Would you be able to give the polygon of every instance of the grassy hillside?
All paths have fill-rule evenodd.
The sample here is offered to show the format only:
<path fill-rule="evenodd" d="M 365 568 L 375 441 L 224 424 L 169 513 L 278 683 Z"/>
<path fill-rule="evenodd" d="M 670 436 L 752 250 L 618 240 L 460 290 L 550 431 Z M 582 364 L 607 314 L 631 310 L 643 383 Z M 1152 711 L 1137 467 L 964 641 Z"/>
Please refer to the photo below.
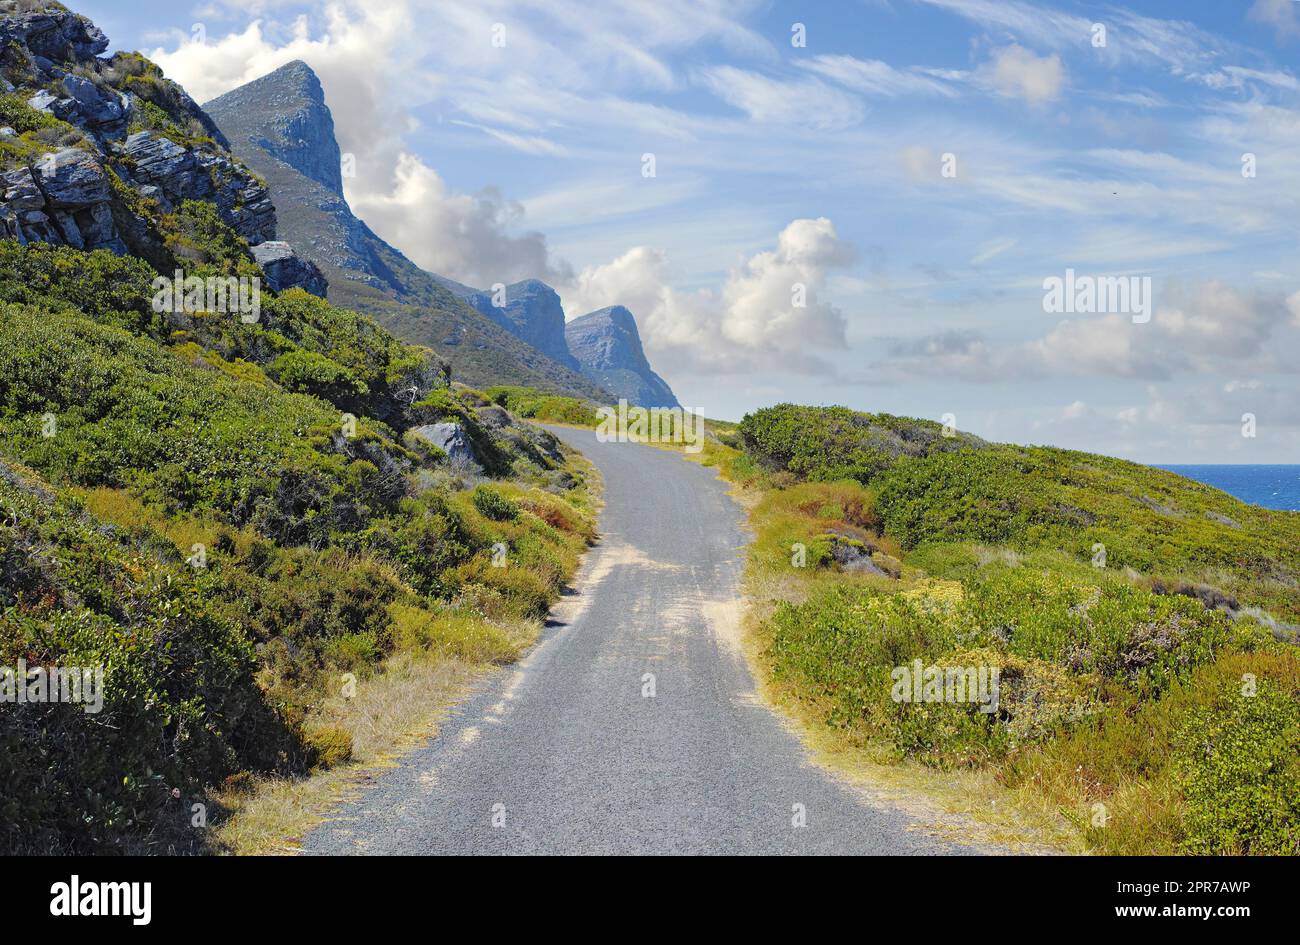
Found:
<path fill-rule="evenodd" d="M 593 532 L 583 471 L 563 460 L 552 437 L 516 423 L 481 393 L 446 387 L 445 366 L 429 351 L 403 344 L 365 318 L 295 290 L 265 298 L 257 325 L 218 313 L 157 314 L 150 305 L 153 271 L 140 260 L 36 244 L 0 243 L 0 562 L 0 665 L 104 665 L 107 695 L 103 713 L 91 716 L 79 706 L 0 703 L 0 734 L 8 789 L 0 806 L 0 842 L 11 851 L 195 850 L 210 845 L 208 832 L 191 828 L 191 804 L 215 786 L 252 775 L 292 778 L 349 761 L 354 734 L 336 703 L 347 678 L 365 692 L 381 687 L 394 658 L 471 668 L 512 659 L 529 640 Z M 240 239 L 195 204 L 164 220 L 163 232 L 184 235 L 197 271 L 235 271 L 252 264 Z M 410 430 L 440 420 L 460 423 L 475 446 L 483 471 L 455 465 Z"/>
<path fill-rule="evenodd" d="M 783 405 L 749 414 L 734 430 L 718 425 L 704 457 L 749 494 L 756 533 L 748 573 L 757 661 L 768 693 L 808 726 L 811 737 L 847 767 L 873 765 L 917 772 L 908 782 L 960 797 L 957 807 L 982 819 L 992 811 L 1018 811 L 1079 849 L 1113 853 L 1298 853 L 1300 849 L 1300 665 L 1295 642 L 1300 606 L 1300 515 L 1255 507 L 1174 474 L 1102 456 L 949 437 L 934 423 L 846 410 Z M 893 671 L 919 659 L 926 668 L 997 667 L 1002 681 L 996 713 L 971 702 L 895 700 Z"/>

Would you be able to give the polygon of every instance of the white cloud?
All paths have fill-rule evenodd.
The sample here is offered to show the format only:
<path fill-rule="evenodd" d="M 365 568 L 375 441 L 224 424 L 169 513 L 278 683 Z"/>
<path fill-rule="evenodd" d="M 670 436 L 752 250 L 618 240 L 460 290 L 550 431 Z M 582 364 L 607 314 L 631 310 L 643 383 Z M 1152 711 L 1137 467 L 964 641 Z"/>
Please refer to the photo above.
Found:
<path fill-rule="evenodd" d="M 758 253 L 731 271 L 725 283 L 716 291 L 680 292 L 672 288 L 669 261 L 662 251 L 638 246 L 607 265 L 587 268 L 559 289 L 571 317 L 610 304 L 626 305 L 637 316 L 648 349 L 669 372 L 824 371 L 827 367 L 816 351 L 841 349 L 846 345 L 844 316 L 838 309 L 817 297 L 830 271 L 851 263 L 855 249 L 839 238 L 830 219 L 795 219 L 779 233 L 775 249 Z"/>
<path fill-rule="evenodd" d="M 355 156 L 358 173 L 343 182 L 350 205 L 378 234 L 399 247 L 419 266 L 477 287 L 530 277 L 556 278 L 568 275 L 565 265 L 550 261 L 544 236 L 537 233 L 513 234 L 524 218 L 522 207 L 490 187 L 474 195 L 451 191 L 436 171 L 407 149 L 405 136 L 414 126 L 407 108 L 439 83 L 416 60 L 408 40 L 416 24 L 413 4 L 401 2 L 386 4 L 334 4 L 327 8 L 325 31 L 312 36 L 306 17 L 296 18 L 287 41 L 277 44 L 268 39 L 259 20 L 242 31 L 199 44 L 187 36 L 174 51 L 156 50 L 150 56 L 201 102 L 296 59 L 303 59 L 320 75 L 342 150 Z M 545 151 L 545 139 L 492 132 L 517 150 Z"/>
<path fill-rule="evenodd" d="M 701 72 L 701 82 L 723 101 L 747 113 L 751 120 L 765 124 L 802 126 L 821 131 L 834 131 L 848 128 L 861 123 L 865 113 L 860 101 L 854 96 L 833 88 L 816 79 L 782 80 L 732 66 L 717 66 Z"/>
<path fill-rule="evenodd" d="M 981 265 L 1011 249 L 1017 244 L 1018 240 L 1014 238 L 1003 238 L 984 243 L 970 261 L 970 265 L 975 266 Z"/>
<path fill-rule="evenodd" d="M 992 59 L 980 71 L 980 77 L 984 84 L 1003 96 L 1022 98 L 1031 104 L 1041 104 L 1054 100 L 1059 96 L 1064 80 L 1064 70 L 1058 54 L 1040 57 L 1017 45 L 1013 44 L 994 53 Z"/>
<path fill-rule="evenodd" d="M 1293 324 L 1300 328 L 1300 291 L 1298 291 L 1287 298 L 1287 306 L 1292 318 Z"/>
<path fill-rule="evenodd" d="M 839 239 L 831 220 L 824 218 L 794 220 L 780 233 L 776 250 L 755 255 L 740 269 L 733 272 L 723 292 L 725 307 L 721 333 L 729 340 L 749 347 L 828 347 L 844 345 L 844 319 L 837 309 L 816 299 L 816 290 L 829 269 L 850 264 L 855 256 L 853 248 Z M 791 304 L 796 286 L 806 294 L 802 307 Z"/>
<path fill-rule="evenodd" d="M 1188 287 L 1166 286 L 1157 296 L 1154 316 L 1148 323 L 1134 323 L 1128 314 L 1079 316 L 1057 321 L 1043 336 L 1025 342 L 993 346 L 976 332 L 941 332 L 905 340 L 894 340 L 887 345 L 888 355 L 861 377 L 864 383 L 890 383 L 909 376 L 933 376 L 985 383 L 1044 377 L 1110 377 L 1157 380 L 1249 370 L 1258 373 L 1296 373 L 1300 368 L 1285 355 L 1298 343 L 1294 328 L 1300 327 L 1300 292 L 1285 302 L 1277 296 L 1247 293 L 1215 280 Z"/>
<path fill-rule="evenodd" d="M 962 17 L 987 33 L 1001 37 L 1009 33 L 1032 47 L 1058 51 L 1080 52 L 1113 64 L 1123 63 L 1140 67 L 1162 64 L 1174 75 L 1190 78 L 1212 66 L 1220 55 L 1233 47 L 1221 38 L 1186 21 L 1146 17 L 1128 10 L 1114 8 L 1099 12 L 1095 20 L 1016 0 L 915 0 Z M 1107 27 L 1107 45 L 1101 49 L 1092 46 L 1092 26 L 1098 20 Z"/>
<path fill-rule="evenodd" d="M 1248 12 L 1248 19 L 1272 26 L 1283 41 L 1300 36 L 1300 6 L 1293 0 L 1256 0 Z"/>
<path fill-rule="evenodd" d="M 863 94 L 884 97 L 895 97 L 914 94 L 955 97 L 958 91 L 948 82 L 937 79 L 936 74 L 952 78 L 954 74 L 931 70 L 901 71 L 880 60 L 864 60 L 848 55 L 823 55 L 798 63 L 802 67 Z"/>
<path fill-rule="evenodd" d="M 538 232 L 510 235 L 523 216 L 522 205 L 506 199 L 493 187 L 472 195 L 451 192 L 438 174 L 413 154 L 400 154 L 391 186 L 351 195 L 351 202 L 356 213 L 378 233 L 405 250 L 412 260 L 423 268 L 479 288 L 534 277 L 554 281 L 569 278 L 567 265 L 550 261 L 545 237 Z"/>
<path fill-rule="evenodd" d="M 1220 90 L 1228 88 L 1241 89 L 1249 82 L 1265 85 L 1291 92 L 1300 91 L 1300 80 L 1288 73 L 1275 70 L 1265 71 L 1230 65 L 1225 67 L 1220 71 L 1207 74 L 1201 77 L 1212 88 Z"/>

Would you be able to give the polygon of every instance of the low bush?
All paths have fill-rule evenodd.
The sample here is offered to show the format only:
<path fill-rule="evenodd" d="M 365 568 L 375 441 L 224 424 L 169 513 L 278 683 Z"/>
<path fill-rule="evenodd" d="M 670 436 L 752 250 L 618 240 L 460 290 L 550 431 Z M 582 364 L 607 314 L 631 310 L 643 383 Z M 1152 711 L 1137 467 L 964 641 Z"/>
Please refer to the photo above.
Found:
<path fill-rule="evenodd" d="M 497 491 L 489 487 L 480 485 L 473 491 L 473 502 L 476 509 L 484 516 L 495 521 L 513 521 L 517 519 L 520 513 L 519 507 L 513 502 L 506 498 Z"/>

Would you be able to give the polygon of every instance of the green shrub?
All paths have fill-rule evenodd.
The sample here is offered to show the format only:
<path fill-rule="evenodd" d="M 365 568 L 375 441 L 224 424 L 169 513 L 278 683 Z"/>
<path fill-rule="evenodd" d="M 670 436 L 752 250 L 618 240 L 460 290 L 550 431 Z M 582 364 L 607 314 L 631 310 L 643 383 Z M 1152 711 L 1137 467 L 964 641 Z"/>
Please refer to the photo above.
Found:
<path fill-rule="evenodd" d="M 31 852 L 194 852 L 204 837 L 190 828 L 189 805 L 211 785 L 252 772 L 291 774 L 348 760 L 347 732 L 322 724 L 322 708 L 343 670 L 370 676 L 402 645 L 466 661 L 503 661 L 518 654 L 520 619 L 541 617 L 574 563 L 591 523 L 563 498 L 524 493 L 535 516 L 501 494 L 448 496 L 419 453 L 401 447 L 394 434 L 444 408 L 465 426 L 491 472 L 509 473 L 516 461 L 540 466 L 529 444 L 478 422 L 481 396 L 448 392 L 446 366 L 425 349 L 405 345 L 370 320 L 297 290 L 264 297 L 261 323 L 247 325 L 222 313 L 154 313 L 151 269 L 142 260 L 52 246 L 0 244 L 0 666 L 19 659 L 106 666 L 105 712 L 93 718 L 74 706 L 0 706 L 0 751 L 7 789 L 0 793 L 0 849 Z M 163 223 L 170 246 L 191 272 L 243 274 L 252 266 L 246 247 L 205 205 L 185 205 Z M 500 628 L 441 602 L 476 596 L 503 622 Z M 491 568 L 488 546 L 504 538 L 517 552 L 519 567 Z M 203 566 L 187 564 L 196 543 L 205 546 Z M 356 430 L 341 429 L 343 410 L 357 416 Z M 119 80 L 138 74 L 127 56 Z M 15 461 L 39 472 L 14 474 Z"/>
<path fill-rule="evenodd" d="M 323 355 L 311 351 L 295 350 L 279 357 L 270 366 L 271 373 L 284 388 L 296 392 L 309 393 L 327 400 L 366 393 L 364 384 L 358 380 L 343 366 Z"/>
<path fill-rule="evenodd" d="M 20 134 L 46 129 L 66 127 L 64 123 L 53 117 L 30 106 L 25 98 L 18 94 L 9 93 L 0 95 L 0 125 L 7 125 Z"/>
<path fill-rule="evenodd" d="M 989 568 L 968 585 L 932 580 L 892 592 L 844 583 L 821 589 L 801 604 L 781 604 L 771 622 L 768 656 L 776 674 L 826 698 L 830 723 L 867 732 L 892 742 L 901 754 L 940 766 L 987 763 L 1019 745 L 1043 741 L 1100 711 L 1103 685 L 1119 685 L 1143 698 L 1154 699 L 1241 637 L 1227 617 L 1189 598 L 1160 596 L 1112 579 L 1088 584 L 1029 568 Z M 1001 709 L 995 716 L 972 705 L 896 703 L 890 699 L 890 671 L 920 659 L 925 666 L 999 666 L 1003 677 Z"/>
<path fill-rule="evenodd" d="M 473 502 L 476 509 L 484 516 L 495 521 L 513 521 L 517 519 L 520 513 L 518 505 L 502 495 L 496 490 L 489 487 L 480 485 L 473 491 Z"/>
<path fill-rule="evenodd" d="M 353 743 L 351 734 L 341 726 L 322 726 L 309 729 L 306 735 L 306 741 L 313 755 L 315 766 L 321 769 L 329 769 L 346 763 L 352 759 Z"/>
<path fill-rule="evenodd" d="M 103 668 L 103 710 L 92 714 L 75 704 L 0 704 L 0 757 L 5 759 L 4 791 L 0 792 L 0 844 L 9 851 L 105 853 L 153 832 L 152 843 L 190 848 L 196 840 L 188 828 L 188 806 L 201 786 L 239 770 L 289 770 L 302 755 L 297 739 L 264 701 L 254 681 L 256 662 L 250 640 L 209 605 L 198 578 L 185 569 L 151 561 L 130 544 L 80 517 L 74 508 L 0 481 L 0 665 L 14 666 L 20 657 L 32 665 Z"/>
<path fill-rule="evenodd" d="M 856 479 L 865 484 L 890 468 L 902 458 L 983 445 L 981 441 L 964 433 L 946 438 L 939 423 L 897 417 L 886 414 L 865 414 L 842 407 L 817 408 L 783 404 L 745 415 L 737 429 L 748 453 L 772 468 L 786 470 L 802 478 L 818 481 Z"/>
<path fill-rule="evenodd" d="M 254 278 L 261 274 L 248 249 L 247 243 L 222 221 L 220 213 L 214 204 L 187 199 L 172 213 L 162 218 L 158 226 L 165 245 L 183 268 L 187 276 L 230 276 Z"/>
<path fill-rule="evenodd" d="M 545 422 L 594 427 L 598 420 L 594 407 L 590 404 L 577 398 L 553 394 L 530 388 L 503 385 L 491 387 L 486 392 L 491 401 L 505 408 L 516 416 Z"/>
<path fill-rule="evenodd" d="M 1186 803 L 1184 850 L 1197 855 L 1238 854 L 1297 855 L 1300 847 L 1300 693 L 1288 692 L 1261 678 L 1254 696 L 1243 695 L 1240 683 L 1225 687 L 1216 706 L 1195 712 L 1179 735 L 1175 769 Z"/>
<path fill-rule="evenodd" d="M 141 333 L 157 331 L 162 324 L 151 308 L 153 271 L 147 264 L 135 258 L 118 256 L 105 249 L 87 253 L 39 242 L 23 245 L 7 240 L 0 242 L 0 302 L 42 303 L 61 309 L 67 309 Z"/>

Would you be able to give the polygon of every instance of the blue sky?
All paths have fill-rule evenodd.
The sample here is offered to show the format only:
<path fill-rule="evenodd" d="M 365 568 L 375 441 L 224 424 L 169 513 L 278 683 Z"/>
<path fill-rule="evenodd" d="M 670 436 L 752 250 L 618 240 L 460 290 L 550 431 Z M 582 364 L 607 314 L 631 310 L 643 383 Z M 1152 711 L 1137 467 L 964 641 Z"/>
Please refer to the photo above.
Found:
<path fill-rule="evenodd" d="M 986 0 L 868 0 L 812 3 L 679 0 L 629 3 L 403 0 L 387 2 L 73 2 L 122 47 L 143 49 L 202 101 L 299 57 L 321 74 L 344 150 L 357 158 L 346 192 L 358 214 L 423 266 L 478 286 L 536 275 L 558 287 L 570 317 L 618 301 L 636 313 L 652 360 L 686 404 L 729 419 L 769 402 L 833 403 L 941 419 L 990 438 L 1096 450 L 1150 462 L 1300 462 L 1300 61 L 1300 5 L 1291 0 L 1162 0 L 1124 5 Z M 1044 279 L 1077 275 L 1151 279 L 1154 317 L 1136 323 L 1129 313 L 1047 313 Z M 643 175 L 644 154 L 654 154 L 655 176 Z M 791 44 L 798 23 L 807 45 Z"/>

